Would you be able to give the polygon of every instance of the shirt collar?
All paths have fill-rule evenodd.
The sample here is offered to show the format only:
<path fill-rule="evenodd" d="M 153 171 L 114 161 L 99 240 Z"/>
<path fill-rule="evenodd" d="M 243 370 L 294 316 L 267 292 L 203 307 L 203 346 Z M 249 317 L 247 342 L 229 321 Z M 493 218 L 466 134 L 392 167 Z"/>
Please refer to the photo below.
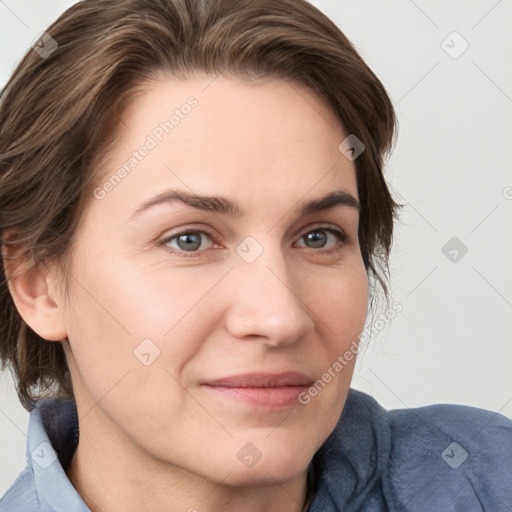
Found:
<path fill-rule="evenodd" d="M 33 474 L 37 498 L 41 505 L 43 510 L 51 510 L 55 512 L 88 512 L 89 510 L 69 480 L 65 472 L 77 447 L 78 441 L 78 418 L 75 402 L 71 400 L 65 400 L 53 398 L 39 402 L 32 411 L 29 419 L 27 449 L 26 454 L 28 466 Z"/>

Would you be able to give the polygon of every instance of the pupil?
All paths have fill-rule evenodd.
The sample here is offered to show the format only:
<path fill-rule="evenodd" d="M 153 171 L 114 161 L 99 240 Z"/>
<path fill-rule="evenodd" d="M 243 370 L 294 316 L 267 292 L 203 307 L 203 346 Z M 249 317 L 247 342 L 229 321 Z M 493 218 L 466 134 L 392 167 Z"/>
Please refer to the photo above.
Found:
<path fill-rule="evenodd" d="M 319 232 L 312 232 L 306 235 L 307 241 L 310 242 L 309 246 L 317 248 L 325 246 L 325 245 L 327 241 L 327 237 L 325 233 L 323 232 L 317 231 Z"/>
<path fill-rule="evenodd" d="M 185 234 L 178 237 L 177 242 L 180 249 L 187 251 L 191 251 L 196 250 L 200 247 L 201 243 L 201 238 L 199 234 Z"/>

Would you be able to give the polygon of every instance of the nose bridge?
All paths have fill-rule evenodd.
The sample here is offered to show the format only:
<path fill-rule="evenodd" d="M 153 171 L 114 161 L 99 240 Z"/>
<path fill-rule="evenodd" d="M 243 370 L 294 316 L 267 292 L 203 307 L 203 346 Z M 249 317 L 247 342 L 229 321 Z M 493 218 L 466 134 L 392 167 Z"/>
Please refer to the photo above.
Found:
<path fill-rule="evenodd" d="M 301 337 L 313 328 L 313 322 L 308 310 L 303 303 L 288 264 L 285 259 L 280 247 L 256 247 L 253 241 L 249 240 L 245 246 L 241 243 L 238 249 L 239 257 L 232 278 L 236 280 L 237 292 L 231 306 L 228 318 L 228 329 L 233 336 L 240 338 L 251 336 L 258 336 L 266 343 L 270 345 L 284 345 L 292 343 Z M 247 251 L 245 255 L 252 253 L 250 258 L 245 258 L 244 253 L 240 254 L 240 247 Z M 255 251 L 260 252 L 257 257 Z"/>

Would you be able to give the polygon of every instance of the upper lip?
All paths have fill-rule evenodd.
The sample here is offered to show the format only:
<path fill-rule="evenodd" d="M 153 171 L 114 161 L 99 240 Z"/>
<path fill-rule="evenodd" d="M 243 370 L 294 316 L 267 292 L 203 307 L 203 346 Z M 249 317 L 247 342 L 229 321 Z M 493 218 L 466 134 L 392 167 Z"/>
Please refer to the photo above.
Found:
<path fill-rule="evenodd" d="M 273 388 L 289 386 L 304 386 L 312 384 L 312 379 L 302 373 L 290 371 L 288 372 L 278 373 L 256 372 L 236 375 L 228 377 L 213 380 L 203 383 L 212 386 L 240 388 Z"/>

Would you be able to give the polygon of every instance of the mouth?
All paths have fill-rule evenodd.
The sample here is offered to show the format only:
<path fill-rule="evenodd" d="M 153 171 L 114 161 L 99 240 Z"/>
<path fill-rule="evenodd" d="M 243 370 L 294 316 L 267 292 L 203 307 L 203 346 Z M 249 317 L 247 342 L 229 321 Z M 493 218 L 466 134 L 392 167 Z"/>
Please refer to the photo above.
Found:
<path fill-rule="evenodd" d="M 312 379 L 304 374 L 296 372 L 285 372 L 280 374 L 264 373 L 247 373 L 214 380 L 202 383 L 202 387 L 208 391 L 214 393 L 224 399 L 244 402 L 249 405 L 262 409 L 275 410 L 285 409 L 297 404 L 300 394 L 306 391 L 313 383 Z"/>

